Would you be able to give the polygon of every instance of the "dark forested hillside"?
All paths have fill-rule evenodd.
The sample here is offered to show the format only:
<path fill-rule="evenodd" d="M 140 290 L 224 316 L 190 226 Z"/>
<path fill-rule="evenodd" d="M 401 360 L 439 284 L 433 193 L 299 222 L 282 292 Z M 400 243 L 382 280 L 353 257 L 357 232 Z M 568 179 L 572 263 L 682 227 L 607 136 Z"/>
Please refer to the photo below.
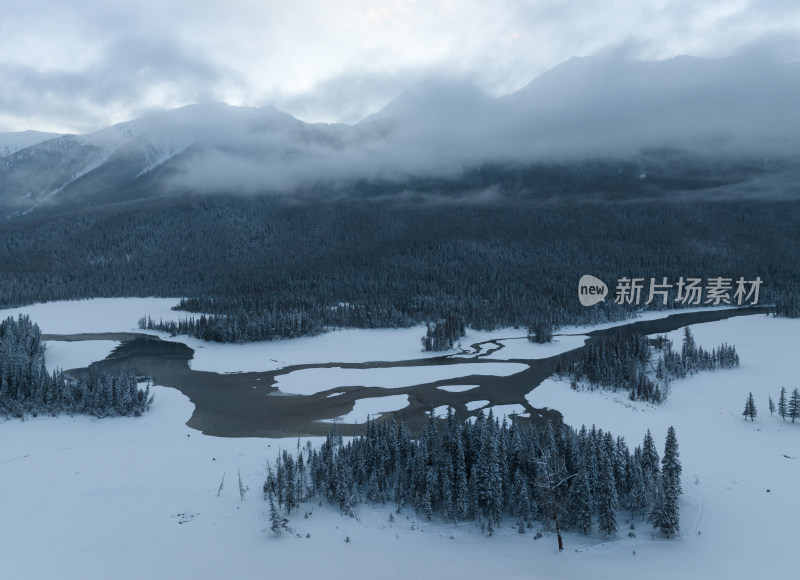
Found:
<path fill-rule="evenodd" d="M 454 313 L 475 329 L 546 322 L 555 325 L 623 317 L 626 312 L 611 299 L 587 309 L 577 300 L 577 282 L 581 275 L 590 273 L 612 285 L 621 277 L 727 276 L 763 279 L 759 303 L 777 302 L 781 313 L 798 315 L 800 279 L 800 202 L 731 202 L 504 203 L 484 204 L 369 202 L 297 203 L 270 197 L 205 197 L 197 196 L 81 211 L 54 217 L 24 219 L 0 225 L 0 307 L 37 301 L 107 296 L 183 296 L 185 309 L 223 315 L 216 323 L 236 322 L 236 329 L 218 329 L 232 341 L 266 337 L 258 334 L 274 319 L 301 333 L 314 332 L 327 325 L 354 327 L 402 326 L 441 319 Z"/>

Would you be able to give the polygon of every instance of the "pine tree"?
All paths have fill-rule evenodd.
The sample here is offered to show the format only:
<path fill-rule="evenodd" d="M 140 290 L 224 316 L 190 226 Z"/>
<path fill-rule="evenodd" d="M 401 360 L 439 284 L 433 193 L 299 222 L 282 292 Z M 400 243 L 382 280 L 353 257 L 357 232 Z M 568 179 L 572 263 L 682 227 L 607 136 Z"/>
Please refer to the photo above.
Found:
<path fill-rule="evenodd" d="M 525 533 L 525 526 L 531 518 L 531 506 L 530 497 L 528 491 L 528 486 L 521 470 L 516 470 L 511 493 L 511 502 L 512 514 L 517 516 L 518 524 L 518 533 Z"/>
<path fill-rule="evenodd" d="M 455 489 L 455 513 L 456 519 L 466 519 L 470 511 L 470 492 L 467 480 L 467 469 L 465 463 L 465 458 L 462 437 L 456 439 Z"/>
<path fill-rule="evenodd" d="M 499 525 L 502 512 L 503 497 L 502 492 L 502 475 L 500 471 L 498 435 L 490 411 L 489 420 L 484 429 L 483 439 L 478 457 L 478 480 L 476 481 L 479 503 L 490 526 Z"/>
<path fill-rule="evenodd" d="M 795 422 L 795 419 L 800 419 L 800 390 L 797 388 L 793 389 L 791 397 L 788 404 L 788 414 L 791 418 L 793 423 Z"/>
<path fill-rule="evenodd" d="M 608 452 L 604 449 L 602 453 L 600 475 L 597 498 L 598 518 L 598 527 L 600 532 L 608 536 L 614 536 L 618 530 L 618 525 L 616 517 L 616 512 L 618 508 L 618 498 L 612 460 Z"/>
<path fill-rule="evenodd" d="M 775 411 L 775 405 L 773 399 L 772 401 L 771 395 L 769 395 L 768 400 L 768 406 L 770 413 L 771 416 L 773 416 Z"/>
<path fill-rule="evenodd" d="M 682 469 L 679 459 L 678 445 L 675 433 L 674 427 L 670 426 L 668 430 L 662 462 L 662 474 L 661 478 L 662 488 L 659 502 L 654 511 L 654 525 L 668 537 L 672 537 L 680 531 L 678 497 L 682 493 L 680 477 Z"/>
<path fill-rule="evenodd" d="M 631 476 L 632 482 L 631 490 L 628 499 L 628 506 L 632 515 L 641 514 L 646 514 L 648 505 L 648 494 L 644 479 L 643 473 L 640 462 L 634 459 Z"/>
<path fill-rule="evenodd" d="M 646 491 L 647 505 L 651 505 L 655 503 L 655 499 L 658 480 L 660 476 L 659 463 L 659 456 L 649 428 L 646 432 L 643 443 L 641 457 L 641 467 Z"/>
<path fill-rule="evenodd" d="M 581 470 L 574 479 L 574 483 L 570 489 L 569 510 L 571 514 L 572 523 L 576 529 L 585 535 L 587 535 L 591 532 L 593 511 L 593 501 L 586 468 Z"/>
<path fill-rule="evenodd" d="M 682 349 L 682 356 L 685 368 L 688 374 L 691 374 L 697 370 L 697 363 L 695 359 L 697 355 L 697 350 L 693 335 L 689 326 L 686 326 L 684 330 L 684 335 Z"/>
<path fill-rule="evenodd" d="M 757 414 L 757 412 L 753 397 L 752 392 L 750 392 L 746 402 L 745 408 L 742 414 L 743 414 L 746 420 L 747 420 L 748 415 L 753 422 Z"/>
<path fill-rule="evenodd" d="M 787 404 L 786 393 L 786 389 L 782 386 L 779 398 L 778 407 L 778 412 L 781 417 L 784 421 L 788 413 Z"/>
<path fill-rule="evenodd" d="M 280 536 L 282 532 L 282 521 L 279 512 L 276 508 L 272 492 L 267 493 L 270 506 L 270 514 L 271 530 L 276 536 Z"/>

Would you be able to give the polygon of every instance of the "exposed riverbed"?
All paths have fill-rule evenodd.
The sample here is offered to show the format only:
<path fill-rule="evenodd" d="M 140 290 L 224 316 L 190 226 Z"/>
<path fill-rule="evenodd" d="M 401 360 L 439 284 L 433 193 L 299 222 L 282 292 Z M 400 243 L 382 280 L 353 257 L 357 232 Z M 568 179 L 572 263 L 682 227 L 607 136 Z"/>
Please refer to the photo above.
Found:
<path fill-rule="evenodd" d="M 178 389 L 190 398 L 196 409 L 187 425 L 210 435 L 229 437 L 323 435 L 330 430 L 331 424 L 323 421 L 349 413 L 357 399 L 407 394 L 410 405 L 391 414 L 416 431 L 428 420 L 427 410 L 444 405 L 451 405 L 461 419 L 478 413 L 467 409 L 467 402 L 485 399 L 493 405 L 522 404 L 532 421 L 562 420 L 558 411 L 534 409 L 524 397 L 553 373 L 559 362 L 566 363 L 580 357 L 586 345 L 598 341 L 603 337 L 636 332 L 649 335 L 670 332 L 688 325 L 721 320 L 735 316 L 765 314 L 766 307 L 737 308 L 672 314 L 656 320 L 635 321 L 584 333 L 588 337 L 583 346 L 553 356 L 538 359 L 514 358 L 501 360 L 523 370 L 502 376 L 493 373 L 501 361 L 486 356 L 501 352 L 508 340 L 526 340 L 496 338 L 471 345 L 470 349 L 455 355 L 404 360 L 351 363 L 332 362 L 292 365 L 271 371 L 222 374 L 191 369 L 189 363 L 195 352 L 183 343 L 138 333 L 101 333 L 66 335 L 43 335 L 44 340 L 114 340 L 123 342 L 108 357 L 96 364 L 103 369 L 114 370 L 124 367 L 140 375 L 152 377 L 154 383 Z M 277 386 L 286 375 L 310 369 L 408 369 L 412 367 L 440 367 L 460 364 L 464 372 L 447 372 L 449 378 L 390 388 L 358 385 L 339 385 L 307 395 L 284 395 Z M 454 385 L 477 385 L 466 391 L 450 391 L 439 388 Z M 340 425 L 340 431 L 349 435 L 354 429 L 352 425 Z"/>

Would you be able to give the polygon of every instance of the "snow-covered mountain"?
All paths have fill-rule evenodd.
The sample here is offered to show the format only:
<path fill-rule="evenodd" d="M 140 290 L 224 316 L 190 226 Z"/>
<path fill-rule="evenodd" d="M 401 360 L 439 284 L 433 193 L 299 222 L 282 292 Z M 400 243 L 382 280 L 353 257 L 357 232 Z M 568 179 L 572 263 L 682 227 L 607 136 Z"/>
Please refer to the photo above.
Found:
<path fill-rule="evenodd" d="M 456 91 L 432 82 L 398 97 L 384 109 L 361 123 L 380 123 L 397 128 L 396 136 L 404 141 L 422 141 L 433 138 L 445 155 L 466 159 L 560 161 L 567 158 L 628 157 L 646 149 L 665 148 L 685 150 L 705 155 L 743 155 L 768 156 L 785 154 L 800 143 L 800 108 L 794 95 L 800 94 L 800 63 L 782 64 L 742 57 L 713 60 L 685 57 L 646 62 L 600 57 L 574 58 L 548 71 L 514 93 L 496 99 L 482 98 L 475 90 L 463 85 Z"/>
<path fill-rule="evenodd" d="M 628 152 L 647 147 L 672 147 L 708 153 L 739 154 L 772 154 L 787 151 L 788 146 L 797 145 L 800 126 L 800 108 L 795 97 L 800 89 L 800 63 L 782 64 L 744 57 L 710 60 L 688 57 L 679 57 L 653 63 L 604 58 L 575 58 L 545 73 L 517 92 L 500 100 L 516 119 L 524 118 L 527 127 L 551 139 L 566 150 L 591 152 L 606 149 Z"/>
<path fill-rule="evenodd" d="M 21 150 L 38 144 L 44 141 L 58 137 L 59 135 L 55 133 L 48 133 L 28 130 L 20 132 L 0 133 L 0 158 L 13 154 Z"/>
<path fill-rule="evenodd" d="M 60 136 L 31 144 L 0 158 L 0 211 L 6 215 L 26 214 L 38 208 L 92 205 L 177 192 L 292 191 L 306 186 L 324 190 L 327 186 L 361 180 L 404 182 L 418 177 L 452 179 L 482 164 L 556 163 L 590 159 L 630 160 L 645 151 L 683 151 L 705 158 L 761 159 L 776 157 L 791 158 L 800 143 L 800 111 L 794 96 L 800 93 L 800 64 L 775 64 L 744 58 L 710 60 L 682 57 L 660 62 L 638 62 L 596 57 L 575 58 L 547 72 L 513 94 L 492 100 L 465 83 L 424 83 L 397 98 L 383 110 L 354 125 L 308 124 L 272 107 L 254 108 L 232 107 L 223 104 L 197 105 L 151 115 L 86 135 Z"/>
<path fill-rule="evenodd" d="M 309 125 L 271 107 L 256 108 L 232 107 L 222 104 L 190 106 L 141 118 L 86 135 L 66 135 L 47 140 L 0 159 L 0 204 L 17 213 L 27 213 L 38 207 L 59 203 L 89 201 L 94 204 L 122 199 L 138 185 L 151 189 L 151 195 L 160 193 L 174 181 L 177 186 L 184 178 L 190 185 L 193 179 L 208 179 L 218 169 L 227 171 L 230 158 L 247 158 L 262 166 L 277 165 L 286 157 L 305 156 L 311 149 L 334 149 L 341 146 L 344 135 L 341 127 L 325 125 Z M 181 170 L 170 165 L 179 157 Z M 146 195 L 141 190 L 135 196 Z"/>

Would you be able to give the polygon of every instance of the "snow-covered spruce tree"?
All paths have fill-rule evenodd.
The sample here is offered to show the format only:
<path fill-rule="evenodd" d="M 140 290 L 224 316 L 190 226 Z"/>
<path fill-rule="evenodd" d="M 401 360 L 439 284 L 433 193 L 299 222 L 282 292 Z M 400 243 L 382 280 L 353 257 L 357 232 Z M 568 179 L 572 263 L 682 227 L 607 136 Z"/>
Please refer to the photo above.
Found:
<path fill-rule="evenodd" d="M 573 480 L 569 494 L 569 499 L 571 518 L 570 524 L 578 531 L 587 536 L 592 530 L 593 508 L 594 503 L 589 482 L 588 470 L 585 468 L 585 464 L 581 462 L 579 471 L 577 475 Z"/>
<path fill-rule="evenodd" d="M 270 529 L 274 535 L 279 536 L 282 534 L 282 528 L 283 520 L 275 504 L 274 497 L 274 493 L 270 491 L 266 494 L 268 498 L 269 505 Z"/>
<path fill-rule="evenodd" d="M 601 460 L 597 498 L 598 520 L 598 528 L 601 533 L 607 536 L 614 536 L 618 530 L 618 525 L 616 515 L 618 507 L 618 498 L 616 482 L 614 474 L 613 460 L 604 445 L 601 454 Z"/>
<path fill-rule="evenodd" d="M 660 476 L 659 463 L 659 456 L 649 428 L 645 435 L 642 447 L 641 464 L 647 498 L 647 505 L 653 505 L 656 500 L 656 494 Z"/>
<path fill-rule="evenodd" d="M 786 395 L 786 389 L 782 386 L 779 398 L 778 407 L 778 413 L 781 418 L 785 421 L 788 411 Z"/>
<path fill-rule="evenodd" d="M 698 362 L 697 357 L 698 352 L 694 338 L 689 326 L 684 327 L 684 335 L 681 354 L 683 361 L 686 374 L 691 374 L 696 371 Z"/>
<path fill-rule="evenodd" d="M 499 446 L 499 434 L 491 410 L 486 427 L 483 431 L 480 443 L 480 449 L 477 460 L 477 474 L 476 489 L 479 507 L 491 530 L 500 523 L 503 505 L 502 473 L 501 472 Z"/>
<path fill-rule="evenodd" d="M 800 391 L 798 388 L 794 388 L 787 407 L 787 413 L 791 417 L 793 424 L 795 421 L 795 419 L 800 419 Z"/>
<path fill-rule="evenodd" d="M 465 320 L 463 316 L 456 312 L 450 311 L 444 318 L 437 321 L 427 323 L 427 333 L 421 340 L 424 351 L 443 351 L 452 349 L 454 344 L 461 338 L 465 336 Z"/>
<path fill-rule="evenodd" d="M 459 435 L 456 441 L 455 454 L 455 516 L 456 520 L 464 520 L 470 515 L 470 498 L 471 494 L 467 478 L 467 470 L 462 439 Z"/>
<path fill-rule="evenodd" d="M 511 507 L 512 515 L 517 517 L 518 532 L 521 534 L 525 533 L 525 528 L 527 524 L 531 519 L 532 508 L 527 484 L 524 474 L 520 468 L 515 471 L 511 493 Z"/>
<path fill-rule="evenodd" d="M 749 416 L 753 422 L 757 414 L 757 410 L 754 401 L 753 396 L 751 391 L 748 397 L 746 403 L 743 413 L 746 421 Z"/>
<path fill-rule="evenodd" d="M 773 400 L 769 394 L 768 399 L 768 408 L 771 416 L 773 416 L 776 409 L 775 404 Z"/>
<path fill-rule="evenodd" d="M 439 468 L 440 472 L 439 477 L 441 493 L 441 504 L 442 518 L 446 521 L 453 519 L 454 511 L 454 505 L 453 501 L 455 484 L 455 473 L 452 454 L 446 451 L 442 453 Z"/>
<path fill-rule="evenodd" d="M 678 534 L 680 529 L 679 502 L 679 497 L 682 492 L 681 481 L 681 465 L 679 459 L 678 445 L 675 433 L 674 427 L 670 426 L 666 438 L 664 454 L 662 461 L 661 486 L 661 493 L 653 512 L 653 523 L 663 534 L 670 538 Z"/>
<path fill-rule="evenodd" d="M 542 319 L 538 319 L 528 326 L 527 337 L 530 342 L 533 342 L 543 344 L 551 342 L 553 338 L 553 329 L 552 324 Z"/>
<path fill-rule="evenodd" d="M 631 490 L 628 497 L 628 506 L 632 516 L 641 515 L 645 516 L 648 505 L 648 491 L 646 486 L 640 459 L 642 455 L 638 447 L 634 454 L 634 458 L 632 462 L 631 485 Z"/>

